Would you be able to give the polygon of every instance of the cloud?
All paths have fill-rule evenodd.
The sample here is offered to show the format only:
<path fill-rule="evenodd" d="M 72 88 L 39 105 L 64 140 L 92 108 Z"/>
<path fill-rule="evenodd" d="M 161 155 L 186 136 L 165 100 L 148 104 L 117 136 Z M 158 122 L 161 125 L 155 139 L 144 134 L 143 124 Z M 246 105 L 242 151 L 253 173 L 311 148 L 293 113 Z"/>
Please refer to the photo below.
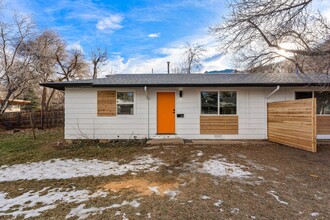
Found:
<path fill-rule="evenodd" d="M 153 68 L 154 73 L 167 73 L 167 61 L 171 62 L 170 66 L 171 70 L 182 61 L 185 50 L 185 43 L 183 42 L 188 42 L 192 44 L 196 44 L 197 43 L 203 45 L 206 50 L 202 59 L 202 69 L 198 72 L 202 73 L 206 71 L 219 70 L 229 68 L 234 68 L 231 64 L 230 59 L 230 55 L 223 55 L 219 53 L 218 49 L 219 45 L 212 36 L 206 35 L 200 36 L 194 36 L 189 39 L 186 38 L 172 43 L 165 47 L 161 48 L 157 50 L 158 57 L 148 57 L 144 55 L 137 56 L 129 58 L 125 60 L 121 55 L 116 55 L 110 58 L 110 62 L 102 68 L 103 76 L 110 73 L 114 74 L 120 74 L 124 73 L 127 74 L 150 73 Z"/>
<path fill-rule="evenodd" d="M 153 33 L 146 35 L 150 38 L 156 38 L 160 37 L 160 33 L 159 32 L 157 33 Z"/>
<path fill-rule="evenodd" d="M 111 31 L 111 32 L 115 30 L 121 29 L 123 26 L 120 24 L 123 20 L 124 19 L 123 16 L 116 14 L 118 15 L 111 15 L 107 17 L 102 17 L 104 18 L 99 19 L 96 25 L 96 27 L 97 29 L 102 31 L 105 30 Z"/>
<path fill-rule="evenodd" d="M 82 45 L 81 46 L 80 42 L 75 42 L 73 43 L 68 45 L 67 48 L 69 50 L 78 50 L 82 52 L 84 51 Z"/>

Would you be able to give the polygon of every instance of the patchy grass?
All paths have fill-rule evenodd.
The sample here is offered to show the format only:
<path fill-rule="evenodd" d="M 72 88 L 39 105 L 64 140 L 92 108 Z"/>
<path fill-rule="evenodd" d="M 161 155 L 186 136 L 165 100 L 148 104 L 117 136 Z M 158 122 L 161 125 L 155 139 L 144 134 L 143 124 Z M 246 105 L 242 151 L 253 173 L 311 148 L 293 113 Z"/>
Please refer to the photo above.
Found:
<path fill-rule="evenodd" d="M 63 129 L 49 129 L 45 130 L 36 130 L 37 139 L 33 140 L 33 135 L 31 130 L 23 130 L 17 133 L 7 132 L 0 133 L 0 165 L 8 165 L 29 162 L 43 161 L 55 158 L 79 158 L 92 159 L 96 158 L 101 159 L 113 159 L 118 157 L 130 159 L 134 153 L 137 153 L 139 149 L 145 145 L 146 141 L 144 140 L 115 140 L 108 143 L 101 143 L 97 141 L 89 140 L 76 141 L 72 144 L 66 144 L 63 138 Z"/>
<path fill-rule="evenodd" d="M 31 130 L 25 130 L 15 133 L 10 132 L 6 132 L 0 133 L 0 140 L 1 138 L 0 147 L 0 165 L 9 164 L 14 164 L 19 163 L 36 160 L 41 160 L 46 152 L 48 152 L 52 150 L 50 146 L 55 142 L 63 139 L 63 129 L 52 129 L 48 130 L 36 130 L 36 135 L 37 139 L 35 141 Z"/>

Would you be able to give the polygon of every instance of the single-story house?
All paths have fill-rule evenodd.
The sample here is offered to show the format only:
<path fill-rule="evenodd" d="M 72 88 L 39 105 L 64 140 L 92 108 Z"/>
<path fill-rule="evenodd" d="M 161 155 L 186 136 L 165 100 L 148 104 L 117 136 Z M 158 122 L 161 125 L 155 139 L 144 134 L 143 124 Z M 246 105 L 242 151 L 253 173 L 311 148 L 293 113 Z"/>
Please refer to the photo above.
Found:
<path fill-rule="evenodd" d="M 12 100 L 9 100 L 7 110 L 6 108 L 5 112 L 19 112 L 21 111 L 21 107 L 27 105 L 31 104 L 31 101 L 16 99 Z M 1 104 L 3 100 L 4 99 L 0 98 L 0 106 Z"/>
<path fill-rule="evenodd" d="M 311 98 L 315 97 L 317 101 L 316 115 L 319 121 L 323 122 L 322 132 L 317 134 L 317 139 L 330 139 L 330 101 L 329 76 L 324 74 L 268 74 L 253 73 L 249 74 L 119 74 L 111 75 L 106 78 L 93 79 L 64 82 L 50 82 L 41 84 L 47 87 L 65 91 L 65 139 L 94 139 L 171 138 L 178 137 L 186 139 L 267 139 L 267 103 L 281 101 Z"/>

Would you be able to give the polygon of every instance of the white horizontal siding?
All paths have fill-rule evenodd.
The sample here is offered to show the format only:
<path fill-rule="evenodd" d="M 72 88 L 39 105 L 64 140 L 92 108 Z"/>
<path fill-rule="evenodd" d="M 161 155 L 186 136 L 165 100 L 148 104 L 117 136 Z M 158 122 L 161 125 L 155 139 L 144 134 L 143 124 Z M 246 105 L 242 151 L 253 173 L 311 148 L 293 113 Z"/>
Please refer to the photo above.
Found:
<path fill-rule="evenodd" d="M 148 93 L 150 98 L 149 105 L 149 133 L 151 138 L 178 137 L 193 139 L 263 139 L 267 138 L 267 102 L 290 100 L 294 99 L 294 95 L 295 91 L 311 91 L 311 88 L 282 88 L 266 101 L 266 96 L 272 92 L 275 88 L 247 88 L 241 87 L 239 88 L 182 88 L 183 94 L 182 99 L 178 95 L 181 88 L 149 88 Z M 65 138 L 70 139 L 79 139 L 87 138 L 91 139 L 142 138 L 146 138 L 148 134 L 148 103 L 143 88 L 109 88 L 108 90 L 125 91 L 131 91 L 135 92 L 135 104 L 134 108 L 135 114 L 131 116 L 97 117 L 97 90 L 107 90 L 106 88 L 68 88 L 65 92 Z M 239 135 L 200 135 L 200 91 L 237 91 L 237 113 L 239 117 Z M 184 118 L 176 118 L 176 135 L 157 135 L 157 92 L 161 91 L 171 91 L 176 92 L 176 114 L 184 114 Z"/>
<path fill-rule="evenodd" d="M 146 138 L 147 130 L 147 109 L 146 107 L 147 103 L 143 88 L 131 88 L 127 89 L 117 88 L 112 88 L 108 90 L 124 91 L 131 91 L 135 92 L 135 98 L 134 115 L 130 116 L 119 115 L 115 117 L 97 117 L 97 90 L 107 90 L 107 89 L 86 88 L 82 89 L 70 88 L 65 90 L 65 138 L 70 139 L 85 139 L 83 138 L 94 139 L 137 138 Z"/>

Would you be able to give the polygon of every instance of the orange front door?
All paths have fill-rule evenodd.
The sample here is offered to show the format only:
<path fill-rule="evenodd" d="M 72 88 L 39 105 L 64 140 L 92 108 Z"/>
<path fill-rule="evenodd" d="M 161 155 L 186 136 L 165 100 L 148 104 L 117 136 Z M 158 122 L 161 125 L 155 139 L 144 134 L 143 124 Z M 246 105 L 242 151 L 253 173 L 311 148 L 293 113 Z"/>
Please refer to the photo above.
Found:
<path fill-rule="evenodd" d="M 157 95 L 157 133 L 160 134 L 174 134 L 175 132 L 175 92 L 158 92 Z"/>

